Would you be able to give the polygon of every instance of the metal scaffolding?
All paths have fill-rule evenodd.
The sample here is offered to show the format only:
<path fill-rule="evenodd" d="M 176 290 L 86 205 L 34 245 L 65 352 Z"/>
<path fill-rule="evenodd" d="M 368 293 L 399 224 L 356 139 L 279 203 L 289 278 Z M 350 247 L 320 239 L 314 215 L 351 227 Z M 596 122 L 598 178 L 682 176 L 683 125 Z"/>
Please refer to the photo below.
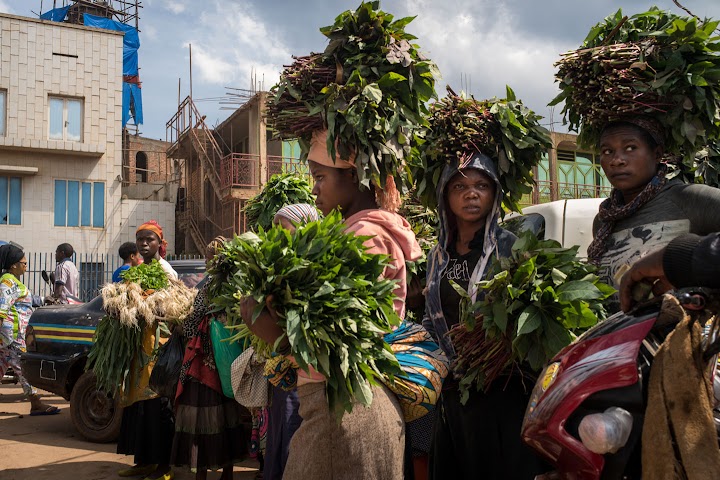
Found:
<path fill-rule="evenodd" d="M 67 18 L 67 23 L 79 24 L 83 24 L 82 15 L 86 13 L 116 20 L 129 25 L 133 25 L 139 32 L 139 11 L 143 6 L 141 0 L 52 0 L 52 8 L 60 8 L 70 6 Z M 42 15 L 44 3 L 49 6 L 49 1 L 41 0 L 41 13 Z"/>

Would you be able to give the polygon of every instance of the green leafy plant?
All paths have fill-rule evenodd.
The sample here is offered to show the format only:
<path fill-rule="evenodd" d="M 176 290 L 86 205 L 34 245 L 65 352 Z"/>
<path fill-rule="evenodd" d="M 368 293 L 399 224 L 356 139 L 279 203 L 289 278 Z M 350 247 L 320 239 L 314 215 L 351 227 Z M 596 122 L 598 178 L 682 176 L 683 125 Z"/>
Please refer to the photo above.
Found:
<path fill-rule="evenodd" d="M 124 281 L 139 284 L 143 290 L 156 290 L 164 288 L 168 285 L 167 275 L 158 261 L 154 259 L 149 263 L 144 263 L 130 268 L 121 273 L 121 277 Z"/>
<path fill-rule="evenodd" d="M 105 314 L 100 321 L 93 337 L 93 344 L 88 354 L 86 366 L 86 370 L 92 370 L 97 378 L 97 389 L 114 395 L 122 384 L 127 392 L 130 387 L 130 375 L 133 359 L 142 352 L 142 340 L 143 330 L 137 326 L 127 326 L 120 323 L 117 319 Z"/>
<path fill-rule="evenodd" d="M 472 305 L 466 291 L 456 285 L 456 290 L 465 298 L 460 312 L 462 321 L 449 332 L 457 352 L 455 370 L 463 373 L 460 385 L 465 400 L 472 386 L 478 389 L 486 389 L 502 374 L 513 370 L 537 372 L 556 354 L 573 340 L 577 334 L 607 317 L 602 302 L 616 291 L 601 282 L 595 272 L 596 268 L 577 259 L 578 247 L 564 248 L 554 240 L 539 241 L 531 231 L 522 233 L 512 248 L 512 256 L 495 260 L 489 269 L 488 279 L 477 284 L 484 296 L 482 300 Z"/>
<path fill-rule="evenodd" d="M 426 124 L 426 102 L 435 96 L 434 84 L 439 73 L 435 64 L 421 55 L 418 46 L 411 43 L 416 37 L 404 31 L 414 16 L 395 20 L 392 15 L 379 9 L 379 1 L 361 3 L 357 10 L 341 13 L 332 25 L 319 29 L 330 41 L 323 53 L 298 58 L 284 70 L 277 85 L 272 88 L 267 109 L 268 122 L 279 138 L 299 138 L 301 148 L 306 158 L 312 133 L 323 128 L 328 130 L 328 149 L 334 159 L 336 147 L 342 159 L 349 159 L 353 152 L 361 184 L 368 188 L 371 181 L 384 187 L 387 176 L 393 176 L 401 193 L 410 185 L 409 172 L 405 165 L 412 152 L 417 131 Z"/>
<path fill-rule="evenodd" d="M 720 187 L 720 140 L 713 140 L 695 154 L 695 160 L 694 179 L 696 183 L 703 183 L 710 186 L 716 187 Z"/>
<path fill-rule="evenodd" d="M 247 223 L 253 230 L 260 228 L 267 230 L 271 228 L 275 213 L 283 206 L 300 203 L 314 204 L 314 198 L 311 194 L 311 186 L 305 177 L 292 173 L 274 174 L 270 179 L 259 194 L 248 201 L 245 208 Z"/>
<path fill-rule="evenodd" d="M 548 131 L 538 123 L 541 118 L 519 101 L 511 88 L 507 87 L 506 98 L 480 101 L 455 94 L 448 86 L 448 95 L 431 106 L 430 126 L 420 147 L 421 157 L 413 166 L 413 175 L 417 184 L 417 194 L 424 205 L 435 208 L 437 204 L 436 190 L 444 166 L 454 162 L 461 164 L 476 152 L 480 152 L 496 160 L 503 192 L 503 204 L 508 210 L 519 211 L 518 201 L 526 194 L 532 192 L 533 177 L 532 168 L 538 164 L 543 154 L 552 145 Z"/>
<path fill-rule="evenodd" d="M 629 115 L 646 115 L 654 117 L 665 129 L 667 139 L 666 150 L 674 155 L 682 155 L 687 166 L 692 168 L 695 152 L 709 141 L 720 136 L 719 106 L 720 102 L 720 38 L 714 33 L 719 22 L 679 16 L 653 7 L 648 11 L 627 18 L 619 10 L 591 29 L 580 49 L 565 54 L 557 64 L 558 70 L 556 74 L 561 92 L 549 105 L 556 105 L 564 101 L 563 115 L 571 130 L 579 131 L 578 143 L 593 148 L 597 146 L 603 127 L 610 121 Z"/>
<path fill-rule="evenodd" d="M 312 367 L 326 377 L 329 406 L 340 420 L 344 411 L 351 411 L 355 401 L 367 406 L 372 400 L 371 388 L 382 376 L 400 373 L 397 360 L 381 336 L 401 322 L 393 307 L 395 282 L 379 279 L 389 262 L 386 255 L 368 254 L 363 243 L 368 238 L 348 233 L 339 213 L 335 211 L 326 218 L 300 226 L 292 233 L 278 226 L 266 231 L 260 227 L 257 233 L 246 233 L 226 243 L 209 267 L 210 279 L 208 294 L 214 309 L 226 311 L 230 325 L 240 323 L 239 301 L 246 296 L 252 296 L 259 304 L 253 319 L 258 318 L 269 296 L 280 318 L 279 323 L 291 345 L 291 352 L 301 369 L 306 370 Z M 241 337 L 246 338 L 248 334 L 241 332 Z"/>

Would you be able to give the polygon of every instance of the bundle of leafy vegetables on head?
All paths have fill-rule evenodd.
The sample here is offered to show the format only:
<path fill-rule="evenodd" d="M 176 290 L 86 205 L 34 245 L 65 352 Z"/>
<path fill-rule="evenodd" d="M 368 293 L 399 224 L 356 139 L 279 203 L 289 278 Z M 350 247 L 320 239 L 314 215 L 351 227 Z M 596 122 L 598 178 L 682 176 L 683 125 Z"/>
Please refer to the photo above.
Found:
<path fill-rule="evenodd" d="M 434 85 L 439 73 L 435 64 L 421 55 L 414 36 L 406 32 L 405 28 L 415 17 L 396 19 L 392 15 L 379 9 L 379 1 L 362 2 L 355 11 L 345 11 L 337 17 L 334 24 L 320 29 L 329 42 L 323 53 L 298 58 L 284 70 L 277 85 L 272 88 L 267 107 L 268 123 L 280 139 L 298 138 L 305 157 L 308 151 L 311 135 L 318 130 L 328 129 L 327 143 L 331 158 L 335 158 L 336 148 L 341 158 L 347 160 L 353 153 L 361 185 L 367 188 L 371 182 L 384 187 L 389 176 L 393 177 L 399 191 L 406 192 L 409 187 L 409 170 L 404 166 L 414 150 L 417 132 L 425 125 L 426 102 L 435 96 Z"/>
<path fill-rule="evenodd" d="M 284 206 L 292 204 L 305 203 L 313 205 L 315 200 L 311 194 L 311 187 L 306 177 L 295 173 L 274 174 L 259 194 L 247 202 L 245 209 L 247 222 L 251 229 L 255 230 L 260 227 L 266 230 L 271 228 L 275 213 Z"/>
<path fill-rule="evenodd" d="M 491 266 L 486 280 L 478 284 L 479 292 L 485 295 L 484 299 L 472 305 L 465 289 L 454 286 L 464 299 L 461 311 L 461 322 L 449 332 L 457 353 L 454 369 L 462 374 L 460 386 L 465 401 L 473 384 L 479 390 L 488 388 L 501 375 L 513 372 L 537 372 L 556 354 L 573 340 L 577 334 L 605 319 L 607 315 L 602 303 L 616 291 L 600 281 L 595 267 L 577 259 L 578 247 L 564 248 L 554 240 L 539 241 L 531 231 L 522 233 L 512 248 L 512 257 L 495 260 Z"/>
<path fill-rule="evenodd" d="M 401 322 L 393 307 L 395 281 L 379 279 L 389 262 L 387 255 L 368 254 L 363 243 L 367 238 L 346 232 L 341 214 L 334 212 L 326 218 L 300 226 L 292 233 L 278 226 L 266 231 L 260 227 L 256 233 L 246 233 L 226 243 L 210 264 L 208 296 L 214 309 L 226 311 L 230 323 L 241 322 L 239 304 L 243 296 L 252 296 L 259 304 L 253 315 L 256 319 L 270 296 L 280 318 L 279 323 L 291 345 L 291 352 L 300 368 L 307 370 L 311 366 L 327 378 L 327 395 L 330 407 L 340 419 L 344 411 L 351 411 L 354 401 L 367 406 L 372 402 L 371 386 L 376 385 L 380 377 L 400 373 L 397 360 L 382 336 Z"/>
<path fill-rule="evenodd" d="M 538 164 L 547 148 L 552 147 L 548 131 L 539 124 L 540 117 L 517 100 L 512 89 L 508 86 L 505 99 L 478 100 L 458 95 L 448 86 L 448 95 L 431 106 L 430 125 L 419 148 L 421 155 L 419 160 L 412 165 L 413 176 L 417 185 L 417 194 L 423 204 L 433 208 L 437 207 L 436 190 L 443 168 L 452 162 L 461 164 L 476 152 L 480 152 L 497 161 L 497 168 L 503 193 L 503 206 L 512 211 L 519 211 L 518 202 L 524 194 L 532 192 L 533 177 L 532 168 Z"/>
<path fill-rule="evenodd" d="M 711 140 L 720 137 L 720 123 L 718 119 L 720 103 L 720 38 L 715 31 L 719 22 L 679 16 L 653 7 L 648 11 L 627 17 L 619 10 L 591 29 L 580 49 L 565 54 L 557 64 L 558 70 L 556 76 L 561 92 L 550 104 L 554 105 L 564 102 L 563 114 L 570 128 L 579 132 L 579 143 L 593 148 L 597 146 L 603 128 L 608 122 L 632 115 L 644 115 L 653 117 L 664 127 L 667 139 L 665 150 L 674 155 L 683 155 L 686 165 L 692 169 L 695 152 Z"/>

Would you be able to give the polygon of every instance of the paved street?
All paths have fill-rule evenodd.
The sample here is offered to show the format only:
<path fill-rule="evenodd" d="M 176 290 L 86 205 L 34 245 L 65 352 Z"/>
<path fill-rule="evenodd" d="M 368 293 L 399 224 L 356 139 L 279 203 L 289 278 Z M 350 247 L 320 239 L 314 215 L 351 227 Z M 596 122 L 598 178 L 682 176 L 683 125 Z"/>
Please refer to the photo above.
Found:
<path fill-rule="evenodd" d="M 72 479 L 93 480 L 120 478 L 116 475 L 117 471 L 132 463 L 132 457 L 115 454 L 116 444 L 98 444 L 85 441 L 75 430 L 70 420 L 69 403 L 60 397 L 48 394 L 43 395 L 43 401 L 62 409 L 61 415 L 29 417 L 29 403 L 22 400 L 22 389 L 14 385 L 0 385 L 0 449 L 3 453 L 0 463 L 0 480 L 68 480 Z M 254 478 L 257 462 L 249 461 L 235 468 L 235 479 L 245 480 Z M 175 479 L 180 480 L 192 480 L 195 476 L 188 471 L 177 469 Z M 209 479 L 220 478 L 218 473 L 208 475 Z"/>

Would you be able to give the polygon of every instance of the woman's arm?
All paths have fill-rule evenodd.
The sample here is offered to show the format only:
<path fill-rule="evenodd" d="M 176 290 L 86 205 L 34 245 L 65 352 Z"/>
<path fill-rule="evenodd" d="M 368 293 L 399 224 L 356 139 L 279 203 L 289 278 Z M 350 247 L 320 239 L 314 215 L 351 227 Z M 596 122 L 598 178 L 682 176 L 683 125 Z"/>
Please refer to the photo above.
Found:
<path fill-rule="evenodd" d="M 278 338 L 284 335 L 282 328 L 278 324 L 278 315 L 272 305 L 272 296 L 267 296 L 264 308 L 254 321 L 252 319 L 254 310 L 260 304 L 254 298 L 247 296 L 242 299 L 240 303 L 241 316 L 251 332 L 270 345 L 274 345 Z M 278 347 L 278 353 L 284 354 L 288 353 L 289 347 L 289 343 L 286 336 Z"/>

